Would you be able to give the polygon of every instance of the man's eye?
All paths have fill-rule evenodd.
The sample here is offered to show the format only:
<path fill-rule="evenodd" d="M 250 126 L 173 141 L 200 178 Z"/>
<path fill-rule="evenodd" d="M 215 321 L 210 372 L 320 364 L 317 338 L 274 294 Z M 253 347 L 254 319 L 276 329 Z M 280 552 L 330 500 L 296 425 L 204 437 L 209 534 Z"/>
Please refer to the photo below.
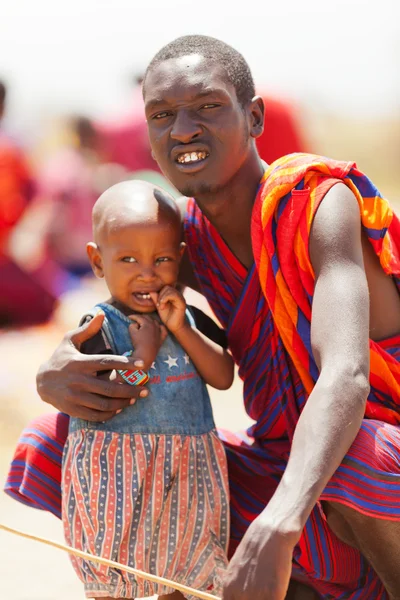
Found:
<path fill-rule="evenodd" d="M 136 259 L 132 257 L 124 257 L 120 260 L 123 262 L 129 263 L 133 263 L 136 262 Z"/>
<path fill-rule="evenodd" d="M 158 113 L 152 117 L 154 118 L 152 119 L 159 120 L 165 118 L 171 115 L 171 113 L 166 111 Z"/>
<path fill-rule="evenodd" d="M 200 108 L 205 109 L 211 109 L 216 108 L 220 106 L 220 104 L 213 103 L 209 103 L 204 105 Z"/>

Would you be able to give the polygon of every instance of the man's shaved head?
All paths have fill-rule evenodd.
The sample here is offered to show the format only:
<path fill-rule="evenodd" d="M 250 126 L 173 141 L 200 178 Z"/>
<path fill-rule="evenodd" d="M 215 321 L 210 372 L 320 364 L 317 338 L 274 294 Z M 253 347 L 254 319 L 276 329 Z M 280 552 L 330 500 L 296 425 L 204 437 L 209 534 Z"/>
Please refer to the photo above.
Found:
<path fill-rule="evenodd" d="M 176 230 L 179 236 L 181 231 L 181 222 L 180 211 L 174 200 L 167 192 L 156 186 L 145 181 L 133 180 L 119 183 L 111 187 L 100 196 L 93 208 L 92 217 L 94 239 L 98 244 L 100 238 L 104 240 L 109 233 L 118 229 L 131 225 L 147 225 L 162 224 L 167 225 Z"/>

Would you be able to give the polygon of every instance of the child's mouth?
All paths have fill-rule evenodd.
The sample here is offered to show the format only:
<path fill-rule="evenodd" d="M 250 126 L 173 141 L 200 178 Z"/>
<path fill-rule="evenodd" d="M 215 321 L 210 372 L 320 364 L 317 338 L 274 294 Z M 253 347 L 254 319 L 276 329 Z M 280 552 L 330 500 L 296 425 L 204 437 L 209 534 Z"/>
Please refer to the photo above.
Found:
<path fill-rule="evenodd" d="M 137 303 L 142 304 L 146 306 L 154 306 L 154 303 L 149 292 L 134 292 L 132 295 Z"/>

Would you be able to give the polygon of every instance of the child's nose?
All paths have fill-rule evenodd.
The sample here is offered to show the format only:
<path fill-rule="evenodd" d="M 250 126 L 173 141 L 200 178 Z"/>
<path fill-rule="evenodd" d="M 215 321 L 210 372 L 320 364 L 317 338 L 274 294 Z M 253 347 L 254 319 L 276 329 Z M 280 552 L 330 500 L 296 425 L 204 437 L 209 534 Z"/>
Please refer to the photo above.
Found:
<path fill-rule="evenodd" d="M 143 281 L 150 281 L 154 280 L 155 276 L 154 268 L 150 267 L 142 267 L 139 278 Z"/>

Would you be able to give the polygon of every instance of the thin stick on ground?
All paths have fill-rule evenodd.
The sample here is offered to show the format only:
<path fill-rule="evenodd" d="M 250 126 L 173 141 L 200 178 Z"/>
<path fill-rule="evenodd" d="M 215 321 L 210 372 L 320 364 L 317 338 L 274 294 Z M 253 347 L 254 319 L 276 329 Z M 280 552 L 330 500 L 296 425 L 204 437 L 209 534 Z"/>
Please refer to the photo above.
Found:
<path fill-rule="evenodd" d="M 125 571 L 138 577 L 152 582 L 158 584 L 170 587 L 183 593 L 191 595 L 204 600 L 221 600 L 220 598 L 206 592 L 200 591 L 176 582 L 171 581 L 165 578 L 150 574 L 134 568 L 94 555 L 76 549 L 57 542 L 15 529 L 0 523 L 0 529 L 24 538 L 39 542 L 87 560 L 107 566 Z"/>

